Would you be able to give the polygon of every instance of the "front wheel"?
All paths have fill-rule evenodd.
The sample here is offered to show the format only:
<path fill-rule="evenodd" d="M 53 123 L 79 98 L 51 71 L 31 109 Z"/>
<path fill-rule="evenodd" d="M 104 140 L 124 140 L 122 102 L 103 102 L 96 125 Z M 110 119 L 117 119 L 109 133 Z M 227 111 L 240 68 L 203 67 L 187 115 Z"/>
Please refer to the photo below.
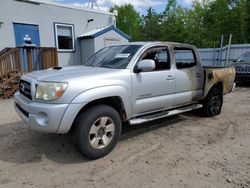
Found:
<path fill-rule="evenodd" d="M 113 108 L 109 106 L 105 105 L 99 105 L 93 107 L 78 115 L 75 124 L 74 139 L 79 150 L 82 154 L 88 158 L 93 159 L 97 159 L 102 157 L 110 153 L 117 143 L 119 139 L 121 132 L 121 119 L 119 113 Z"/>
<path fill-rule="evenodd" d="M 203 114 L 208 117 L 210 117 L 218 115 L 221 113 L 221 110 L 223 102 L 223 96 L 220 90 L 216 88 L 212 88 L 207 95 L 207 96 L 203 103 Z"/>

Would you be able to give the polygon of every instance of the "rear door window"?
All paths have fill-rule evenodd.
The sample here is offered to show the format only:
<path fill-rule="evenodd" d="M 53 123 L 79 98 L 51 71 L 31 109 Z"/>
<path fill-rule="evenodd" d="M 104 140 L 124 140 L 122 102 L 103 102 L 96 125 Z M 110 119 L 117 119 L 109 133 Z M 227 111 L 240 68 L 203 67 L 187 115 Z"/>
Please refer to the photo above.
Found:
<path fill-rule="evenodd" d="M 195 54 L 193 50 L 188 48 L 174 48 L 174 52 L 176 65 L 177 69 L 183 69 L 195 67 L 197 64 Z"/>

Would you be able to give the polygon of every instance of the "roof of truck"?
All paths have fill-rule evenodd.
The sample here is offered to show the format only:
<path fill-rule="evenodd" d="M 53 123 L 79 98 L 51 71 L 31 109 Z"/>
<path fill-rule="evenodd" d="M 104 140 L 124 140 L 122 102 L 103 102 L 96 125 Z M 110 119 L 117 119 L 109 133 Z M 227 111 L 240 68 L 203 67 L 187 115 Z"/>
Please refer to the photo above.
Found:
<path fill-rule="evenodd" d="M 158 45 L 168 45 L 179 46 L 194 47 L 193 45 L 182 43 L 173 42 L 157 41 L 140 41 L 142 42 L 138 41 L 140 42 L 132 42 L 128 44 L 133 45 L 139 45 L 143 46 Z"/>
<path fill-rule="evenodd" d="M 156 44 L 160 44 L 175 45 L 189 45 L 191 44 L 181 43 L 175 42 L 161 41 L 139 41 L 137 42 L 130 42 L 130 44 L 137 45 L 148 45 L 153 44 L 151 45 Z"/>

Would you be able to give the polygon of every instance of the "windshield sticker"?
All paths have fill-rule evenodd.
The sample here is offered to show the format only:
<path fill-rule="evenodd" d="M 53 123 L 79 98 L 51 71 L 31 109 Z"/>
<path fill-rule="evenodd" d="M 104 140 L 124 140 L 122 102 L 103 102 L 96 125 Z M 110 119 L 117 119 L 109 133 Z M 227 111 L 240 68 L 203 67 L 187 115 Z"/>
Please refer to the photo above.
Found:
<path fill-rule="evenodd" d="M 114 57 L 117 58 L 128 58 L 130 55 L 130 53 L 124 53 L 122 54 L 118 54 Z"/>

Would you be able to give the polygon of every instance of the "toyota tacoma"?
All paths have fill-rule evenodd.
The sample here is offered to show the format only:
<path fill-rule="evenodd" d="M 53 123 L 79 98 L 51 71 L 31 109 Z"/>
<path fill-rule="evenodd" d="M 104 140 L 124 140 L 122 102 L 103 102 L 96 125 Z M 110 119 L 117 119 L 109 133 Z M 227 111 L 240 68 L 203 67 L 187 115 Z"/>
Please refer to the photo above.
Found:
<path fill-rule="evenodd" d="M 42 132 L 62 134 L 72 132 L 73 139 L 80 152 L 88 158 L 95 159 L 105 156 L 114 148 L 120 136 L 123 123 L 134 125 L 193 110 L 197 110 L 209 117 L 220 114 L 223 102 L 223 95 L 230 93 L 234 89 L 235 71 L 234 67 L 217 68 L 202 67 L 197 50 L 194 46 L 186 44 L 158 42 L 138 43 L 106 47 L 97 52 L 89 58 L 81 65 L 69 67 L 56 67 L 45 70 L 32 72 L 21 77 L 19 91 L 15 94 L 14 101 L 15 110 L 31 129 Z"/>

